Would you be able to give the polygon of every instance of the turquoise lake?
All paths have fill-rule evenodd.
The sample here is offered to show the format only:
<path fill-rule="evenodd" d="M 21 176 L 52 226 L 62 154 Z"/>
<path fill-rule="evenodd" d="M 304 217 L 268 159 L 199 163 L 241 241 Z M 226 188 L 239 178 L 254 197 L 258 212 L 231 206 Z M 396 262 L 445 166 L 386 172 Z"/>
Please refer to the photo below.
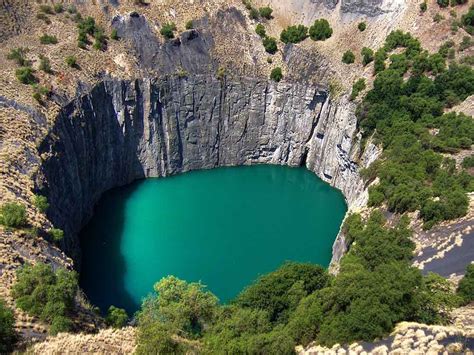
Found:
<path fill-rule="evenodd" d="M 346 205 L 342 194 L 305 169 L 266 165 L 260 165 L 197 171 L 166 178 L 141 180 L 105 193 L 95 208 L 94 216 L 81 233 L 82 263 L 80 283 L 90 301 L 104 311 L 111 305 L 124 308 L 131 314 L 139 309 L 142 298 L 153 291 L 153 284 L 167 275 L 174 275 L 189 282 L 201 281 L 225 304 L 260 275 L 274 270 L 285 261 L 313 262 L 326 266 L 330 263 L 332 246 L 346 211 Z"/>

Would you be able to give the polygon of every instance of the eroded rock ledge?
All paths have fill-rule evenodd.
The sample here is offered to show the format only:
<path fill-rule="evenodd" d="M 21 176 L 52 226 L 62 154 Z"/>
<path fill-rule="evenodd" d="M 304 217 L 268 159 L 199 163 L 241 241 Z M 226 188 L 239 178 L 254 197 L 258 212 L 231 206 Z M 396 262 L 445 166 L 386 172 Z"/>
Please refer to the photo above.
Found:
<path fill-rule="evenodd" d="M 197 169 L 206 169 L 222 166 L 256 164 L 279 164 L 293 166 L 304 166 L 343 192 L 350 208 L 365 204 L 366 193 L 358 172 L 356 160 L 367 165 L 377 156 L 371 149 L 359 159 L 358 144 L 353 144 L 356 127 L 353 104 L 343 98 L 337 102 L 330 99 L 324 88 L 247 78 L 236 81 L 219 80 L 213 77 L 197 75 L 185 78 L 171 77 L 157 80 L 143 79 L 134 81 L 106 80 L 64 107 L 51 131 L 40 147 L 40 154 L 47 157 L 37 178 L 38 189 L 49 197 L 51 207 L 47 216 L 57 226 L 65 230 L 67 236 L 63 246 L 70 255 L 77 257 L 79 251 L 77 233 L 91 215 L 93 207 L 103 192 L 141 178 L 166 176 Z M 334 259 L 338 260 L 345 250 L 343 237 L 335 242 Z"/>

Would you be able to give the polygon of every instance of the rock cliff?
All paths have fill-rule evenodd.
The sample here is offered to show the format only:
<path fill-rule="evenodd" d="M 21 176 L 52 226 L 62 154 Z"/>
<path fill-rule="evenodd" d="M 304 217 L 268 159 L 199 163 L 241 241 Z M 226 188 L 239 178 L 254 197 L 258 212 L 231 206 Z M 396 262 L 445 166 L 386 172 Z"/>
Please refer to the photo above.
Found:
<path fill-rule="evenodd" d="M 353 104 L 344 98 L 336 102 L 330 99 L 324 88 L 298 84 L 268 82 L 264 80 L 245 78 L 238 81 L 220 80 L 208 75 L 197 75 L 185 78 L 174 76 L 154 80 L 144 79 L 132 81 L 106 80 L 65 106 L 59 114 L 51 131 L 39 148 L 41 156 L 47 157 L 37 178 L 37 188 L 49 198 L 51 206 L 48 216 L 53 223 L 66 231 L 65 249 L 69 254 L 77 256 L 77 233 L 90 216 L 95 203 L 106 190 L 141 178 L 166 176 L 197 169 L 207 169 L 221 166 L 259 164 L 279 164 L 293 166 L 305 166 L 326 181 L 342 191 L 350 207 L 363 205 L 366 197 L 363 184 L 360 180 L 356 161 L 359 154 L 355 137 L 356 125 Z M 336 257 L 340 257 L 345 243 L 336 242 Z"/>

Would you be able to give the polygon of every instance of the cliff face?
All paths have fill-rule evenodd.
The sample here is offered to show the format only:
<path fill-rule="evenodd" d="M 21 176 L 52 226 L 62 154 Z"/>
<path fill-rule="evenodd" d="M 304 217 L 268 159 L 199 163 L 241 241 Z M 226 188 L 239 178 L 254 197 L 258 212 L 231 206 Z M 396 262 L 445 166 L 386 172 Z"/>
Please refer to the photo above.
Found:
<path fill-rule="evenodd" d="M 219 80 L 213 77 L 196 75 L 188 78 L 171 77 L 164 79 L 127 81 L 109 80 L 103 82 L 62 109 L 53 128 L 40 147 L 41 156 L 48 156 L 37 179 L 39 189 L 48 196 L 52 206 L 47 216 L 57 226 L 64 229 L 67 235 L 64 247 L 71 255 L 77 255 L 77 233 L 90 216 L 94 205 L 104 191 L 140 178 L 166 176 L 191 170 L 212 168 L 222 166 L 266 163 L 306 167 L 342 191 L 350 207 L 364 204 L 366 195 L 354 161 L 358 153 L 353 144 L 356 121 L 353 104 L 344 100 L 334 104 L 323 89 L 299 84 L 278 84 L 257 79 L 242 79 L 238 81 Z"/>

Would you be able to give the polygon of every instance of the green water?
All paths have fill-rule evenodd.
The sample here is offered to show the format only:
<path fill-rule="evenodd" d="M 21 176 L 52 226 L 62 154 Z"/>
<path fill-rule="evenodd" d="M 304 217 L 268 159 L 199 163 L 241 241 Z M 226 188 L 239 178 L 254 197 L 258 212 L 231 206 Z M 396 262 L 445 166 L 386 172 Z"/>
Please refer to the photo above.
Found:
<path fill-rule="evenodd" d="M 342 194 L 322 181 L 306 169 L 277 166 L 251 166 L 198 171 L 167 178 L 142 180 L 125 187 L 112 190 L 105 194 L 96 207 L 93 218 L 80 234 L 83 257 L 80 283 L 90 300 L 104 311 L 112 304 L 127 309 L 131 314 L 138 309 L 143 297 L 152 291 L 153 284 L 164 276 L 173 275 L 188 281 L 201 281 L 224 302 L 228 302 L 259 275 L 272 271 L 287 260 L 318 263 L 327 266 L 331 257 L 331 248 L 346 210 Z"/>

